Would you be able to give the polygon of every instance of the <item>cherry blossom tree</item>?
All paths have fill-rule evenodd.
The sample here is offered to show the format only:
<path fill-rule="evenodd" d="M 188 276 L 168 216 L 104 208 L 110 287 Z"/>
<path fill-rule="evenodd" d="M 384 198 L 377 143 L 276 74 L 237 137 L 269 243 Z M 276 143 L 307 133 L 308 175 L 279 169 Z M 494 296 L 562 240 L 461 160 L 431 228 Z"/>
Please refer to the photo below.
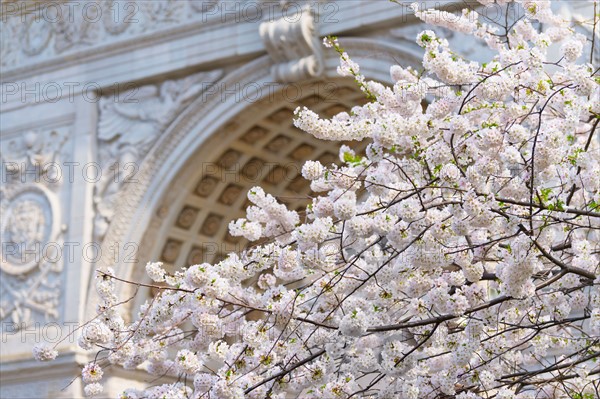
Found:
<path fill-rule="evenodd" d="M 427 23 L 466 34 L 496 52 L 485 64 L 467 60 L 451 50 L 450 42 L 428 29 L 415 39 L 423 49 L 422 71 L 397 65 L 391 67 L 392 88 L 366 79 L 335 37 L 325 39 L 325 45 L 340 53 L 339 75 L 353 77 L 370 101 L 326 120 L 305 107 L 296 110 L 294 124 L 302 130 L 324 140 L 369 142 L 364 155 L 342 145 L 339 166 L 307 161 L 301 171 L 316 195 L 303 214 L 288 209 L 258 186 L 248 193 L 247 217 L 230 223 L 231 234 L 261 242 L 240 254 L 231 254 L 218 264 L 195 264 L 169 275 L 159 263 L 149 263 L 145 269 L 155 285 L 121 280 L 111 269 L 97 271 L 96 288 L 101 299 L 96 317 L 78 331 L 80 347 L 97 355 L 81 372 L 89 396 L 102 392 L 102 378 L 118 367 L 143 370 L 169 381 L 142 391 L 126 390 L 121 398 L 452 398 L 467 399 L 600 398 L 600 176 L 598 128 L 600 121 L 600 78 L 593 59 L 598 17 L 573 25 L 552 12 L 549 1 L 496 1 L 506 11 L 522 7 L 522 16 L 493 21 L 471 8 L 458 15 L 411 6 L 416 16 Z M 117 283 L 153 287 L 158 293 L 140 308 L 136 319 L 127 324 L 118 310 L 128 298 L 116 298 Z M 35 358 L 49 361 L 58 355 L 51 346 L 35 347 Z"/>

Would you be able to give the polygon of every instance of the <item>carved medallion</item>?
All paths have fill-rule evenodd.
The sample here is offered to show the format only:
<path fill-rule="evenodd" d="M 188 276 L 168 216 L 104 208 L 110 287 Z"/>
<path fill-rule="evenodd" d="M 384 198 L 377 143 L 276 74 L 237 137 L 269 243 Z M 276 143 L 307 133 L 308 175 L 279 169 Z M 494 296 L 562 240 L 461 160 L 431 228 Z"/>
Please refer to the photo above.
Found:
<path fill-rule="evenodd" d="M 42 52 L 48 44 L 52 35 L 52 28 L 50 23 L 42 18 L 30 18 L 25 24 L 24 33 L 22 37 L 22 49 L 25 54 L 30 55 L 36 55 Z"/>
<path fill-rule="evenodd" d="M 62 272 L 65 256 L 64 232 L 67 228 L 62 224 L 61 207 L 61 183 L 65 175 L 61 176 L 46 167 L 51 164 L 58 165 L 64 157 L 63 146 L 68 136 L 67 128 L 45 130 L 39 129 L 21 132 L 6 139 L 2 144 L 2 148 L 8 150 L 1 154 L 6 179 L 0 187 L 0 235 L 2 239 L 2 258 L 0 262 L 0 320 L 10 319 L 12 323 L 2 324 L 14 329 L 24 328 L 42 315 L 46 321 L 58 318 L 61 294 Z"/>
<path fill-rule="evenodd" d="M 7 188 L 1 204 L 2 221 L 1 225 L 2 243 L 2 258 L 0 264 L 0 271 L 7 274 L 2 279 L 2 300 L 0 304 L 0 319 L 11 316 L 13 322 L 17 324 L 16 329 L 32 321 L 32 310 L 45 314 L 46 318 L 57 318 L 60 293 L 60 282 L 57 278 L 62 269 L 62 244 L 59 240 L 64 230 L 60 222 L 60 210 L 57 196 L 42 185 L 34 184 L 25 184 Z"/>
<path fill-rule="evenodd" d="M 51 205 L 46 195 L 39 187 L 29 186 L 4 201 L 2 208 L 3 219 L 2 223 L 3 249 L 4 255 L 0 265 L 2 271 L 14 275 L 27 273 L 37 266 L 39 259 L 35 259 L 35 255 L 45 243 L 49 241 L 53 224 L 53 220 Z"/>

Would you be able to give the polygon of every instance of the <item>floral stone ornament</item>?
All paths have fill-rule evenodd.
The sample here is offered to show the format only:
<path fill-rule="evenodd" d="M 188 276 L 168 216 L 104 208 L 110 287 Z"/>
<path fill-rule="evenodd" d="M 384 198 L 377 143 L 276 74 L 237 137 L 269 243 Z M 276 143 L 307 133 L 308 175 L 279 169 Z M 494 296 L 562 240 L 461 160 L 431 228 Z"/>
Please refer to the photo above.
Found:
<path fill-rule="evenodd" d="M 306 108 L 296 109 L 294 125 L 322 140 L 369 140 L 365 157 L 342 145 L 340 152 L 341 167 L 308 161 L 301 172 L 317 195 L 301 217 L 258 187 L 250 191 L 247 218 L 230 223 L 231 234 L 264 243 L 217 263 L 194 265 L 171 274 L 156 262 L 146 266 L 158 294 L 139 309 L 138 317 L 127 324 L 118 311 L 124 299 L 115 296 L 115 283 L 127 283 L 110 270 L 98 270 L 96 284 L 101 300 L 96 318 L 79 331 L 81 348 L 97 352 L 96 358 L 82 370 L 87 395 L 98 394 L 108 365 L 143 370 L 156 377 L 171 376 L 176 381 L 123 392 L 121 398 L 445 398 L 594 398 L 599 393 L 600 277 L 600 172 L 597 131 L 600 120 L 600 79 L 597 66 L 586 63 L 598 43 L 552 12 L 548 1 L 516 1 L 526 16 L 515 21 L 499 17 L 497 23 L 469 9 L 459 16 L 412 6 L 417 18 L 473 37 L 489 45 L 496 55 L 483 64 L 464 59 L 452 51 L 449 42 L 428 29 L 415 38 L 423 50 L 423 70 L 391 66 L 392 88 L 366 79 L 335 38 L 325 39 L 326 45 L 340 54 L 339 74 L 353 77 L 371 102 L 325 120 Z M 48 348 L 36 348 L 36 358 L 46 360 L 57 356 Z"/>

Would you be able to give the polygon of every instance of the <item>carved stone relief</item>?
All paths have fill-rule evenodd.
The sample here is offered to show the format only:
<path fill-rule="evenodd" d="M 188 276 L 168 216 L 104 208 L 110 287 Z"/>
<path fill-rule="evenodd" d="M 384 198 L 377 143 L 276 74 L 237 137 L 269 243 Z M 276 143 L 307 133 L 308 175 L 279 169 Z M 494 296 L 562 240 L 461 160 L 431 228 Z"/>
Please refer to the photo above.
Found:
<path fill-rule="evenodd" d="M 24 47 L 21 47 L 21 43 L 17 38 L 21 37 L 21 32 L 22 26 L 21 21 L 17 18 L 8 18 L 6 19 L 0 18 L 0 66 L 13 65 L 17 63 L 21 54 L 25 52 Z"/>
<path fill-rule="evenodd" d="M 155 24 L 165 24 L 174 23 L 181 21 L 181 17 L 185 11 L 186 2 L 183 2 L 179 0 L 168 0 L 164 1 L 147 1 L 139 2 L 142 11 L 150 23 L 144 24 L 143 31 L 152 30 Z M 196 10 L 193 6 L 192 10 Z"/>
<path fill-rule="evenodd" d="M 1 44 L 6 54 L 1 61 L 1 65 L 8 68 L 26 63 L 28 59 L 39 59 L 54 55 L 58 55 L 69 50 L 92 45 L 99 42 L 104 31 L 101 25 L 103 14 L 110 14 L 108 9 L 101 8 L 99 3 L 94 3 L 93 7 L 86 6 L 85 3 L 60 3 L 54 2 L 50 4 L 16 2 L 6 6 L 5 15 L 1 23 L 0 29 L 10 31 L 10 35 L 3 35 Z M 18 38 L 19 46 L 10 45 Z M 104 18 L 109 21 L 115 18 Z"/>
<path fill-rule="evenodd" d="M 86 18 L 73 18 L 71 21 L 66 18 L 60 18 L 53 25 L 53 31 L 55 36 L 54 45 L 54 49 L 56 53 L 61 53 L 71 48 L 79 46 L 93 44 L 97 39 L 99 35 L 99 28 L 98 24 L 91 22 L 101 16 L 102 11 L 99 9 L 90 8 L 87 10 L 94 10 L 86 12 Z"/>
<path fill-rule="evenodd" d="M 13 329 L 23 328 L 43 316 L 46 321 L 58 319 L 61 291 L 61 274 L 65 260 L 63 237 L 66 227 L 62 221 L 59 191 L 64 177 L 59 167 L 66 158 L 62 151 L 63 146 L 68 136 L 66 129 L 56 129 L 49 131 L 30 131 L 6 140 L 1 145 L 8 150 L 2 156 L 2 172 L 3 180 L 0 189 L 0 205 L 2 217 L 0 232 L 2 236 L 2 258 L 0 264 L 0 320 L 11 320 Z"/>
<path fill-rule="evenodd" d="M 120 35 L 128 29 L 131 23 L 135 9 L 135 5 L 121 6 L 122 3 L 118 0 L 104 0 L 104 8 L 107 12 L 103 13 L 102 18 L 104 27 L 109 35 Z M 115 18 L 115 15 L 119 15 L 119 8 L 122 8 L 124 15 L 122 18 Z"/>
<path fill-rule="evenodd" d="M 42 52 L 49 42 L 52 34 L 52 27 L 50 23 L 43 19 L 35 19 L 31 18 L 24 25 L 24 30 L 21 39 L 22 48 L 24 53 L 28 55 L 36 55 Z"/>
<path fill-rule="evenodd" d="M 55 57 L 136 37 L 155 33 L 187 24 L 204 24 L 210 19 L 221 19 L 225 11 L 237 13 L 250 22 L 256 22 L 255 16 L 244 16 L 253 11 L 261 12 L 263 19 L 271 18 L 283 14 L 277 12 L 286 2 L 279 4 L 265 3 L 263 10 L 259 11 L 263 7 L 260 2 L 230 2 L 226 4 L 227 0 L 105 0 L 90 2 L 73 1 L 49 2 L 33 2 L 29 0 L 19 0 L 6 5 L 3 9 L 4 14 L 0 22 L 0 30 L 11 34 L 3 34 L 0 46 L 4 55 L 0 60 L 0 65 L 7 68 L 19 67 Z M 300 0 L 301 3 L 310 3 L 306 0 Z"/>
<path fill-rule="evenodd" d="M 118 103 L 113 96 L 104 97 L 99 100 L 98 145 L 98 159 L 102 172 L 102 177 L 95 186 L 94 199 L 95 212 L 94 229 L 94 239 L 102 240 L 110 223 L 120 191 L 124 183 L 135 183 L 139 165 L 159 136 L 175 118 L 191 101 L 216 82 L 223 75 L 221 70 L 198 73 L 179 80 L 169 80 L 157 85 L 147 85 L 122 94 L 120 98 L 128 99 Z"/>
<path fill-rule="evenodd" d="M 211 9 L 216 6 L 219 2 L 219 0 L 190 0 L 189 3 L 192 9 L 196 11 L 197 12 L 206 12 L 211 11 L 212 13 Z"/>

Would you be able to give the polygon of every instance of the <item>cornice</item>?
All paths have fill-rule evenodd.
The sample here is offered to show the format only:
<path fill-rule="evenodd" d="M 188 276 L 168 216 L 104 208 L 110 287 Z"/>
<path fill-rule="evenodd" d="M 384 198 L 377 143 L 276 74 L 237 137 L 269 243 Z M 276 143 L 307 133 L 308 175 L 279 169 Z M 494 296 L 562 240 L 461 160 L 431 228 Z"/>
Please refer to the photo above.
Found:
<path fill-rule="evenodd" d="M 59 55 L 50 59 L 14 68 L 8 68 L 3 73 L 2 81 L 21 80 L 25 79 L 29 76 L 44 74 L 57 69 L 61 69 L 97 60 L 120 55 L 142 47 L 150 47 L 188 36 L 192 33 L 199 34 L 210 31 L 217 25 L 219 30 L 229 30 L 236 22 L 220 22 L 217 17 L 206 21 L 197 21 L 179 26 L 171 27 L 148 33 L 113 41 L 107 44 L 103 44 Z M 250 22 L 246 25 L 255 25 Z"/>
<path fill-rule="evenodd" d="M 98 81 L 101 73 L 87 66 L 102 61 L 110 60 L 115 64 L 126 62 L 128 53 L 154 47 L 188 38 L 190 44 L 201 46 L 221 41 L 237 44 L 247 43 L 249 38 L 255 38 L 252 46 L 237 46 L 233 50 L 227 46 L 219 53 L 211 54 L 211 60 L 198 59 L 196 67 L 210 63 L 217 67 L 220 62 L 259 56 L 267 51 L 259 36 L 259 27 L 265 20 L 254 20 L 249 16 L 245 16 L 245 22 L 235 18 L 223 20 L 223 16 L 217 14 L 208 16 L 198 13 L 199 20 L 185 22 L 178 26 L 170 26 L 147 33 L 142 33 L 121 39 L 115 37 L 114 41 L 89 45 L 84 48 L 73 50 L 38 61 L 31 61 L 24 65 L 12 67 L 3 67 L 1 82 L 25 81 L 43 76 L 49 81 L 59 80 L 63 78 L 60 71 L 72 69 L 75 74 L 84 72 L 81 77 L 68 75 L 76 79 L 83 77 L 89 81 Z M 321 35 L 350 33 L 359 29 L 363 30 L 375 27 L 400 25 L 407 22 L 407 16 L 403 7 L 386 1 L 353 0 L 343 1 L 314 2 L 309 4 L 320 4 L 321 14 L 315 22 Z M 160 58 L 159 54 L 153 54 L 153 60 L 147 60 L 149 64 L 157 63 Z M 171 49 L 158 49 L 163 52 Z"/>

